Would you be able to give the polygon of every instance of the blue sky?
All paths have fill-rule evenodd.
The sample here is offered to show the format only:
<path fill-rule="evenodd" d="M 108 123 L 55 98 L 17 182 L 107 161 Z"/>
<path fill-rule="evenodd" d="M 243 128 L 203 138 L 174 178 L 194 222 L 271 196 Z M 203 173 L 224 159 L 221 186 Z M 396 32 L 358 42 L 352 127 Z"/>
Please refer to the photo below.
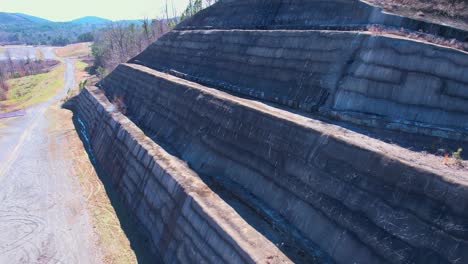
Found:
<path fill-rule="evenodd" d="M 162 17 L 164 13 L 164 6 L 165 0 L 0 0 L 0 12 L 13 12 L 24 13 L 45 18 L 54 21 L 66 21 L 84 16 L 98 16 L 113 20 L 130 19 L 140 19 L 146 17 L 151 18 Z M 172 13 L 172 2 L 178 13 L 181 13 L 187 4 L 189 0 L 168 0 L 170 9 L 168 13 Z"/>

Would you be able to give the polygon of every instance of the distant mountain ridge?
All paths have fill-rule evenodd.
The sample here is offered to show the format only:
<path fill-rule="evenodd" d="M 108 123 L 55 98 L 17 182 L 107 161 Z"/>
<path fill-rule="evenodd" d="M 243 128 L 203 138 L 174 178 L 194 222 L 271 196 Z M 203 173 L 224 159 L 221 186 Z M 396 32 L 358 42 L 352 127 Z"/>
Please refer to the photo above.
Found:
<path fill-rule="evenodd" d="M 86 16 L 77 19 L 71 20 L 70 23 L 81 24 L 105 24 L 110 23 L 113 21 L 111 20 L 95 16 Z"/>
<path fill-rule="evenodd" d="M 0 12 L 0 24 L 19 24 L 42 23 L 63 23 L 86 24 L 103 24 L 112 22 L 112 20 L 106 19 L 101 17 L 93 16 L 86 16 L 75 19 L 69 21 L 59 22 L 52 21 L 39 17 L 21 13 L 16 13 Z"/>
<path fill-rule="evenodd" d="M 78 41 L 82 41 L 83 37 L 90 33 L 105 27 L 115 21 L 95 16 L 86 16 L 64 22 L 57 22 L 38 17 L 20 13 L 14 13 L 0 12 L 0 45 L 7 44 L 51 45 L 64 45 Z M 141 20 L 123 20 L 114 22 L 141 25 Z"/>
<path fill-rule="evenodd" d="M 85 16 L 74 19 L 73 20 L 56 22 L 57 21 L 52 21 L 47 19 L 22 13 L 16 13 L 0 12 L 0 25 L 17 24 L 33 24 L 35 23 L 40 24 L 49 23 L 53 24 L 62 23 L 69 23 L 83 25 L 100 25 L 109 23 L 113 22 L 136 23 L 142 22 L 137 19 L 133 20 L 121 20 L 115 21 L 108 19 L 96 16 Z"/>
<path fill-rule="evenodd" d="M 14 13 L 0 12 L 0 24 L 20 24 L 41 23 L 52 23 L 52 22 L 46 19 L 38 17 L 20 13 Z"/>

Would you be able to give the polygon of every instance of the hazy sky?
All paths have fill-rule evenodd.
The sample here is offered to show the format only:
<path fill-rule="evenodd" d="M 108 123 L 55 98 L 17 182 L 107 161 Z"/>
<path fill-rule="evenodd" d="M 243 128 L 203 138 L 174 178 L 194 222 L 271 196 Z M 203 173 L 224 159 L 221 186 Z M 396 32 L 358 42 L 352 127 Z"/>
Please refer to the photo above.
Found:
<path fill-rule="evenodd" d="M 0 12 L 11 12 L 24 13 L 48 19 L 54 21 L 65 21 L 84 16 L 98 16 L 112 20 L 129 19 L 140 19 L 146 17 L 150 18 L 161 17 L 164 13 L 164 4 L 165 0 L 0 0 Z M 178 13 L 182 12 L 189 0 L 172 0 L 168 0 L 170 9 L 168 13 L 172 14 L 172 6 L 171 1 Z"/>

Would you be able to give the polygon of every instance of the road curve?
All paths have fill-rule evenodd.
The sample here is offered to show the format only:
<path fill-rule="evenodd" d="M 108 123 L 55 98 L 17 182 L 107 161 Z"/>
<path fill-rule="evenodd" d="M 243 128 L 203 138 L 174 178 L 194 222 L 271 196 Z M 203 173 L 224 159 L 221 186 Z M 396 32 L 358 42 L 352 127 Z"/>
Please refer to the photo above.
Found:
<path fill-rule="evenodd" d="M 96 246 L 92 227 L 80 185 L 72 170 L 72 161 L 67 152 L 67 144 L 63 134 L 49 133 L 54 121 L 47 113 L 48 108 L 58 102 L 74 84 L 74 64 L 72 60 L 65 59 L 66 68 L 65 79 L 65 85 L 62 90 L 46 102 L 28 109 L 26 116 L 0 120 L 0 263 L 101 263 L 99 251 Z"/>

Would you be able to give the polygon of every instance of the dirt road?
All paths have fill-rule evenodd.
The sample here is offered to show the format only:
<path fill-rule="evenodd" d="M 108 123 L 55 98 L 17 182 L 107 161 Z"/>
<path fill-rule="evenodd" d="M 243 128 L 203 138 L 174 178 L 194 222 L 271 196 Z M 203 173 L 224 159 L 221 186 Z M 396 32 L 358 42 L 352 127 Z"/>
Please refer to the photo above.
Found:
<path fill-rule="evenodd" d="M 74 65 L 71 60 L 65 59 L 66 67 L 65 85 L 61 91 L 48 101 L 27 110 L 27 116 L 0 120 L 0 263 L 101 263 L 100 253 L 95 244 L 93 229 L 79 182 L 73 175 L 72 167 L 72 160 L 67 152 L 67 143 L 64 135 L 60 133 L 50 133 L 50 128 L 55 121 L 47 113 L 49 107 L 57 103 L 74 84 Z M 44 52 L 50 57 L 49 52 Z"/>
<path fill-rule="evenodd" d="M 13 60 L 39 59 L 37 55 L 42 54 L 43 58 L 48 60 L 56 58 L 52 47 L 43 47 L 23 46 L 6 46 L 0 50 L 0 60 L 6 60 L 10 58 Z"/>

